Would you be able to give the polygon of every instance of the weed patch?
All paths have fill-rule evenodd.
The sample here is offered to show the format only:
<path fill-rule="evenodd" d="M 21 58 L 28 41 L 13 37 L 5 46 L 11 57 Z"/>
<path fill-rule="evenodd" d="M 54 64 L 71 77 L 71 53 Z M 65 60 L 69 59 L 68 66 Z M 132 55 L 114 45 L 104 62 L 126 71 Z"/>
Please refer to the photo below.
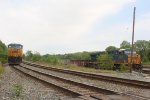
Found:
<path fill-rule="evenodd" d="M 14 92 L 16 97 L 19 97 L 23 90 L 23 89 L 22 85 L 17 83 L 17 85 L 16 83 L 13 87 Z"/>
<path fill-rule="evenodd" d="M 0 64 L 0 76 L 4 71 L 4 69 L 1 63 Z"/>

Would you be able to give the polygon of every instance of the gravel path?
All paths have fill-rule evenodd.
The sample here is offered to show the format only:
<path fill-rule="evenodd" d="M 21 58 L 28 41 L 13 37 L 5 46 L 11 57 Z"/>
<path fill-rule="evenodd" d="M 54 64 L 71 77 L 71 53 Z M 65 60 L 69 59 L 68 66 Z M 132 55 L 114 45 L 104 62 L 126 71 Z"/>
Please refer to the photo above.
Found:
<path fill-rule="evenodd" d="M 41 83 L 36 80 L 32 79 L 17 71 L 16 71 L 12 68 L 8 66 L 6 68 L 5 66 L 5 71 L 3 75 L 0 78 L 0 100 L 63 100 L 70 98 L 72 98 L 71 95 L 67 95 L 66 93 L 63 93 L 57 89 L 53 87 L 45 85 Z M 15 89 L 16 89 L 16 84 L 17 84 L 22 87 L 22 91 L 20 90 L 21 95 L 17 97 L 16 94 L 17 93 Z"/>
<path fill-rule="evenodd" d="M 29 66 L 27 65 L 22 65 L 27 67 L 30 68 L 31 68 L 35 70 L 42 71 L 48 74 L 54 75 L 56 76 L 65 78 L 71 80 L 84 83 L 87 84 L 96 86 L 108 89 L 113 90 L 117 92 L 130 93 L 141 95 L 148 97 L 150 97 L 150 91 L 149 89 L 135 88 L 126 86 L 120 85 L 113 83 L 101 81 L 95 80 L 91 80 L 91 79 L 89 80 L 88 78 L 84 78 L 82 77 L 69 74 L 62 73 L 54 71 L 43 69 L 36 67 Z"/>

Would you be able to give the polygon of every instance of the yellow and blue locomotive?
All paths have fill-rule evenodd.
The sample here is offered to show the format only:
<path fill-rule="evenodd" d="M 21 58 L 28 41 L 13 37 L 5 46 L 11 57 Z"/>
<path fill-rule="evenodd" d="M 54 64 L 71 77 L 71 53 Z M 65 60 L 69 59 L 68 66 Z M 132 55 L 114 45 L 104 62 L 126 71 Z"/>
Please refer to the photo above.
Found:
<path fill-rule="evenodd" d="M 14 43 L 8 45 L 8 64 L 11 65 L 16 64 L 20 64 L 22 62 L 23 50 L 23 45 L 19 44 L 12 44 Z"/>
<path fill-rule="evenodd" d="M 142 68 L 142 66 L 141 61 L 142 63 L 140 55 L 136 53 L 136 50 L 133 50 L 133 53 L 131 57 L 131 49 L 121 49 L 123 50 L 118 50 L 110 52 L 108 53 L 112 55 L 112 59 L 114 64 L 114 69 L 118 69 L 121 67 L 119 66 L 123 64 L 129 66 L 131 64 L 132 64 L 132 68 L 135 70 L 141 70 Z"/>

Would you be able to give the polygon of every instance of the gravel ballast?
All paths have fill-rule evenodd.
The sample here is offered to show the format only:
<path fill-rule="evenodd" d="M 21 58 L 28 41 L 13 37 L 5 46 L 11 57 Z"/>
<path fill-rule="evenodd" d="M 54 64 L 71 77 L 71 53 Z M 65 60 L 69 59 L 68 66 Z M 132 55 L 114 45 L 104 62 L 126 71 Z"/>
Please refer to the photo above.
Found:
<path fill-rule="evenodd" d="M 41 82 L 26 76 L 23 74 L 17 71 L 9 66 L 6 66 L 5 68 L 5 72 L 3 74 L 0 78 L 0 100 L 63 100 L 70 98 L 72 98 L 72 96 L 66 93 L 64 93 L 53 87 L 42 83 Z M 18 85 L 22 87 L 22 90 L 18 91 L 20 92 L 20 94 L 18 97 L 17 94 L 19 92 L 15 92 L 17 91 L 15 86 Z"/>
<path fill-rule="evenodd" d="M 78 76 L 73 75 L 59 72 L 48 70 L 34 67 L 26 65 L 22 65 L 28 67 L 28 68 L 32 68 L 32 69 L 41 71 L 48 74 L 54 75 L 56 76 L 65 78 L 71 80 L 84 83 L 86 84 L 93 85 L 95 86 L 104 88 L 115 91 L 116 92 L 128 93 L 141 95 L 142 96 L 149 97 L 150 91 L 149 89 L 136 88 L 123 85 L 116 84 L 114 83 L 106 82 L 98 80 L 93 80 L 86 78 L 85 78 Z M 127 75 L 129 76 L 127 77 L 133 77 L 131 76 Z M 123 74 L 122 75 L 123 77 Z"/>

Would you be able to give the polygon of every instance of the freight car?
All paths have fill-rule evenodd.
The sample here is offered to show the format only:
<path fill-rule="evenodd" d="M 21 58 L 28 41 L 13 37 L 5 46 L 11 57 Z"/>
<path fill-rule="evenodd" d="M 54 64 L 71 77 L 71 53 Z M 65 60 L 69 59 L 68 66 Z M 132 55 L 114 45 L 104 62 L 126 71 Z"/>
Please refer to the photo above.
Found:
<path fill-rule="evenodd" d="M 97 57 L 102 54 L 105 54 L 107 52 L 103 51 L 98 51 L 96 52 L 91 52 L 90 54 L 91 60 L 70 60 L 70 63 L 73 64 L 77 65 L 78 66 L 92 67 L 97 67 L 98 66 Z"/>
<path fill-rule="evenodd" d="M 8 47 L 8 64 L 11 65 L 16 64 L 20 64 L 22 61 L 23 50 L 21 49 L 23 49 L 23 45 L 19 44 L 9 44 Z"/>

